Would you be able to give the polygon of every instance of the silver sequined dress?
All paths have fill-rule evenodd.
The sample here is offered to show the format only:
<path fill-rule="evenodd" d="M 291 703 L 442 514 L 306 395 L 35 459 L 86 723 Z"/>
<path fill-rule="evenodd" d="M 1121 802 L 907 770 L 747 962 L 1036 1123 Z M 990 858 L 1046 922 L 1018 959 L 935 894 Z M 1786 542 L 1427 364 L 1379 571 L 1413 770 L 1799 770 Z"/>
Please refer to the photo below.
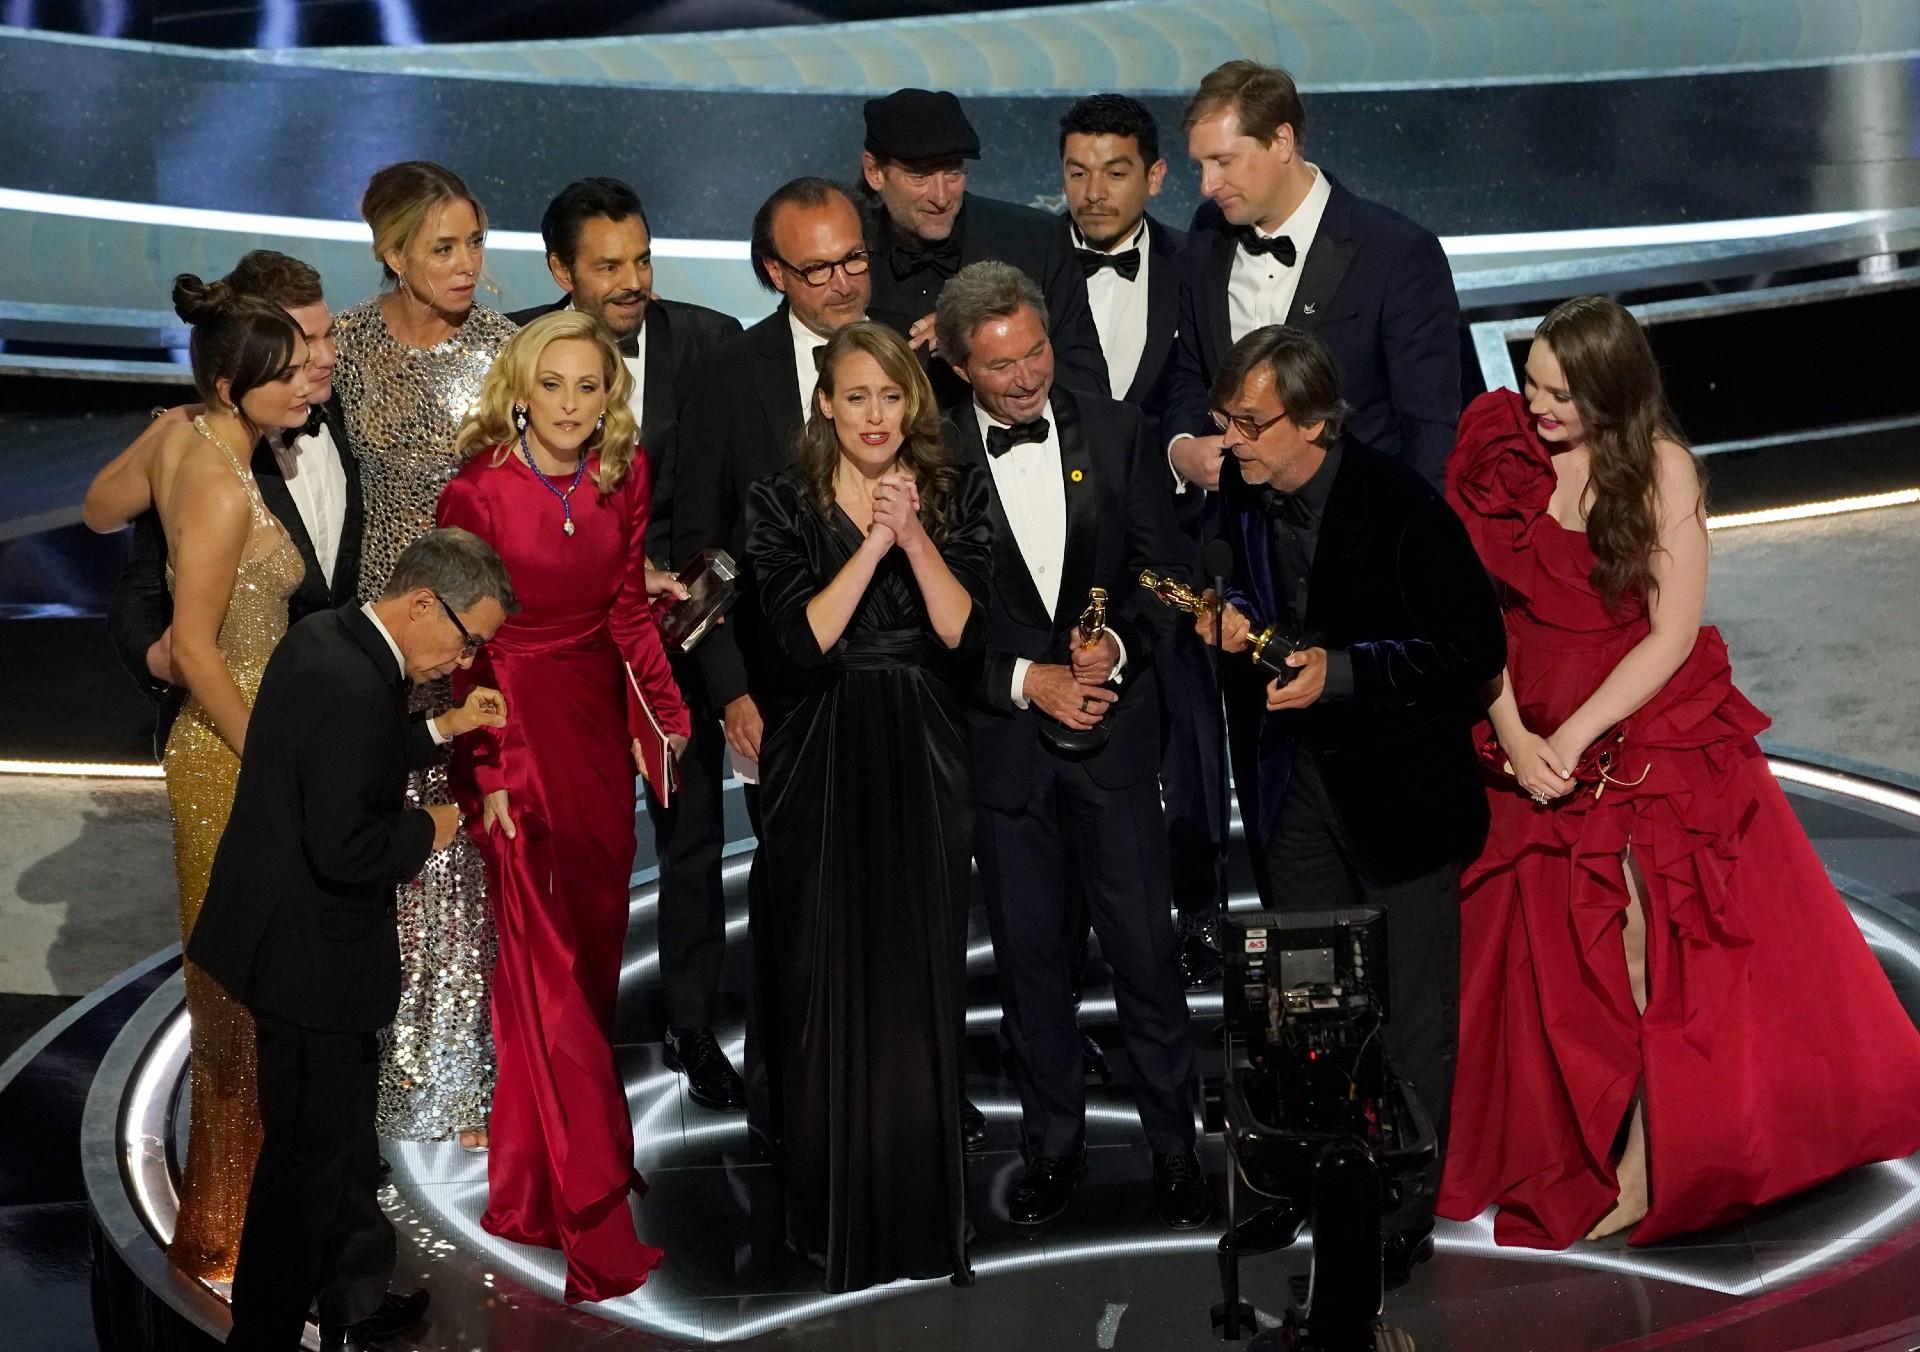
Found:
<path fill-rule="evenodd" d="M 433 854 L 418 879 L 399 890 L 396 913 L 402 957 L 403 991 L 396 1019 L 383 1038 L 376 1128 L 384 1137 L 439 1140 L 458 1130 L 485 1127 L 495 1074 L 488 999 L 495 939 L 482 859 L 463 831 L 448 849 Z M 337 315 L 338 368 L 335 376 L 359 465 L 365 505 L 361 600 L 377 598 L 403 548 L 432 525 L 440 491 L 457 469 L 452 447 L 459 427 L 480 393 L 485 374 L 516 326 L 501 314 L 476 304 L 459 331 L 432 349 L 413 348 L 392 337 L 376 300 L 368 300 Z M 409 802 L 427 804 L 452 802 L 445 760 L 410 779 Z M 436 714 L 450 706 L 449 682 L 443 680 L 414 690 L 412 708 Z"/>

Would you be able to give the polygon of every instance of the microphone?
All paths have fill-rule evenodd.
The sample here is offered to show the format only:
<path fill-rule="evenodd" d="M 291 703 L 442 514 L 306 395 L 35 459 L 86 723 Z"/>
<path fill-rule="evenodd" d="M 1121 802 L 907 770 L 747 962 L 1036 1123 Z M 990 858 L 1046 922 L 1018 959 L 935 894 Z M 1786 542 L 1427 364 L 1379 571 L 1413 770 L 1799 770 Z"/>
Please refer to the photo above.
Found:
<path fill-rule="evenodd" d="M 1203 566 L 1216 591 L 1216 595 L 1224 595 L 1225 578 L 1232 573 L 1233 566 L 1233 555 L 1231 547 L 1225 539 L 1216 537 L 1207 542 L 1203 554 Z"/>

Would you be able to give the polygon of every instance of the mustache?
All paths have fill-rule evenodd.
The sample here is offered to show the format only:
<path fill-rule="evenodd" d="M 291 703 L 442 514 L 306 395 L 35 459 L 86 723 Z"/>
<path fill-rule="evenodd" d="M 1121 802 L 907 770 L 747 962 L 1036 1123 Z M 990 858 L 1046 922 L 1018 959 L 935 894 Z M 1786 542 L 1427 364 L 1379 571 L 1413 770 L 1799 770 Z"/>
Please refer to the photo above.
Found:
<path fill-rule="evenodd" d="M 612 304 L 627 304 L 637 301 L 646 301 L 651 299 L 650 292 L 642 290 L 627 290 L 608 294 L 604 299 L 603 303 Z"/>

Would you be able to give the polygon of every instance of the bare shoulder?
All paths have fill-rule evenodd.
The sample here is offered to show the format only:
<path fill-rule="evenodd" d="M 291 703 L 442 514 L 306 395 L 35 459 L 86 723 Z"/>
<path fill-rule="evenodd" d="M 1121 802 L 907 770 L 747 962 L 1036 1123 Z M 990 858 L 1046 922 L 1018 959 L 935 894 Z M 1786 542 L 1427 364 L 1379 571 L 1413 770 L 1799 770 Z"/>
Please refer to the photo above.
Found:
<path fill-rule="evenodd" d="M 1699 463 L 1692 451 L 1679 442 L 1667 437 L 1656 437 L 1654 441 L 1656 490 L 1660 499 L 1663 518 L 1681 519 L 1701 513 L 1704 505 L 1703 484 Z"/>

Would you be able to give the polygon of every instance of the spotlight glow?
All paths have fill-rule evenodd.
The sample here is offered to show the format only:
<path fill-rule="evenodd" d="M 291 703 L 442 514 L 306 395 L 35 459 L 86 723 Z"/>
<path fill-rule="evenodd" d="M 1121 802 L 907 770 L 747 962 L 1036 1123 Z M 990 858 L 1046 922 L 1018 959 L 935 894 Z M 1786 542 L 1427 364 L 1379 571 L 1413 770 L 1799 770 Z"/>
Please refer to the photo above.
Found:
<path fill-rule="evenodd" d="M 164 779 L 164 769 L 159 765 L 72 761 L 49 761 L 18 759 L 0 759 L 0 775 L 155 780 Z"/>
<path fill-rule="evenodd" d="M 1909 488 L 1890 492 L 1789 505 L 1743 512 L 1709 516 L 1706 523 L 1709 531 L 1735 529 L 1749 526 L 1774 524 L 1920 503 L 1920 488 Z"/>

